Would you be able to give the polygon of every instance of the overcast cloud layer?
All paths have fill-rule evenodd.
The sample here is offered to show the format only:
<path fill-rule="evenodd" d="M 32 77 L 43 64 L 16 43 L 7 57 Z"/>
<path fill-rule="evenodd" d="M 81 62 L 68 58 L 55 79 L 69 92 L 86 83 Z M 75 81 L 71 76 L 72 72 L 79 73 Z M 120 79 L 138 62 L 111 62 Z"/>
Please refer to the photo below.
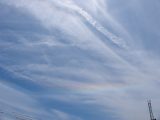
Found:
<path fill-rule="evenodd" d="M 160 4 L 159 0 L 0 0 L 0 119 L 11 120 L 18 118 L 38 120 L 136 120 L 145 120 L 149 119 L 147 104 L 147 99 L 152 99 L 155 116 L 159 119 L 160 105 L 160 68 L 160 39 L 160 35 L 159 31 L 160 25 Z"/>

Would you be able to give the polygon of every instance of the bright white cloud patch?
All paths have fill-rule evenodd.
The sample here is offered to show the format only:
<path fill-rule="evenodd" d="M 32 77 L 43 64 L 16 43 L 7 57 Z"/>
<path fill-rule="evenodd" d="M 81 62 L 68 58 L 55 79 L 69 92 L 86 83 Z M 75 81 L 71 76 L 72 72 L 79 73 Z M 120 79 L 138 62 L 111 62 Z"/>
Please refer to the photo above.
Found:
<path fill-rule="evenodd" d="M 142 0 L 141 1 L 135 0 L 128 1 L 124 0 L 115 1 L 111 0 L 91 0 L 87 1 L 83 0 L 22 0 L 1 0 L 0 3 L 0 58 L 0 111 L 4 111 L 0 114 L 4 119 L 16 119 L 16 116 L 25 117 L 31 117 L 32 119 L 63 120 L 104 120 L 108 119 L 115 120 L 119 119 L 124 120 L 147 119 L 149 118 L 146 101 L 148 99 L 153 99 L 155 116 L 158 117 L 159 105 L 159 79 L 160 75 L 159 49 L 159 34 L 158 30 L 160 26 L 159 19 L 159 8 L 160 4 L 156 1 Z"/>

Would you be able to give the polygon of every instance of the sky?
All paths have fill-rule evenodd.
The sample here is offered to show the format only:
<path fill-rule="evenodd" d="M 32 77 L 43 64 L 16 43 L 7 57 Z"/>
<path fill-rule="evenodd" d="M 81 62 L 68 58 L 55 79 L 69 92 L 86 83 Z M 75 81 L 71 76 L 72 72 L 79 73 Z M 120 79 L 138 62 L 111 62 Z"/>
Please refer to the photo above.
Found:
<path fill-rule="evenodd" d="M 0 0 L 0 119 L 9 120 L 24 119 L 31 120 L 136 120 L 149 119 L 149 114 L 147 104 L 147 100 L 151 99 L 153 107 L 154 114 L 156 118 L 160 119 L 160 91 L 160 53 L 160 35 L 159 31 L 160 25 L 160 0 Z"/>

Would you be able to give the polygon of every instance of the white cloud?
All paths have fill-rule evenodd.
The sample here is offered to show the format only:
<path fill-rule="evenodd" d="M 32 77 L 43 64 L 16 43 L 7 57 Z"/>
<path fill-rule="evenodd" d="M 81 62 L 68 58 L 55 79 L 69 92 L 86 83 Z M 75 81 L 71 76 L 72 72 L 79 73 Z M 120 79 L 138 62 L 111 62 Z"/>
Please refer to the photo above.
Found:
<path fill-rule="evenodd" d="M 64 112 L 54 109 L 52 110 L 53 116 L 54 116 L 56 120 L 82 120 L 82 119 L 73 115 L 68 114 Z"/>
<path fill-rule="evenodd" d="M 114 108 L 112 112 L 116 114 L 122 119 L 145 119 L 146 111 L 146 98 L 154 98 L 156 102 L 159 100 L 159 93 L 157 92 L 159 89 L 158 81 L 159 77 L 159 57 L 153 55 L 149 55 L 142 45 L 139 50 L 130 43 L 137 45 L 138 44 L 136 40 L 134 40 L 134 33 L 127 31 L 119 21 L 112 16 L 109 9 L 104 0 L 77 1 L 65 0 L 56 1 L 54 0 L 50 1 L 36 0 L 29 1 L 23 0 L 3 0 L 2 2 L 16 8 L 18 10 L 28 14 L 35 18 L 42 26 L 53 34 L 47 35 L 37 35 L 38 40 L 32 40 L 18 33 L 13 32 L 19 40 L 19 44 L 12 42 L 12 43 L 4 41 L 0 44 L 4 50 L 0 50 L 3 55 L 0 60 L 10 62 L 10 64 L 6 63 L 0 63 L 0 65 L 12 72 L 17 76 L 20 76 L 29 79 L 51 91 L 44 94 L 36 94 L 43 98 L 47 97 L 71 103 L 75 101 L 80 103 L 93 104 L 103 106 L 104 111 L 108 112 L 108 106 Z M 3 100 L 10 104 L 10 94 L 16 95 L 19 97 L 20 103 L 16 98 L 17 105 L 30 104 L 30 97 L 8 88 L 5 90 L 8 94 L 2 96 Z M 53 108 L 52 113 L 59 119 L 61 120 L 80 119 L 75 116 Z M 99 34 L 95 34 L 86 24 L 87 22 L 107 38 L 109 38 L 114 43 L 121 47 L 120 48 L 116 48 L 106 42 L 106 40 L 103 40 Z M 69 43 L 62 42 L 55 36 L 54 29 L 58 29 L 63 37 L 69 41 Z M 116 31 L 115 34 L 106 27 L 108 25 L 114 27 L 112 31 Z M 56 87 L 61 93 L 59 94 L 53 94 Z M 13 52 L 15 54 L 18 62 L 14 62 Z M 36 97 L 31 99 L 31 104 L 36 104 L 32 100 L 37 99 Z M 107 22 L 105 27 L 104 23 L 105 19 Z M 19 53 L 23 50 L 23 55 Z M 4 85 L 0 89 L 4 90 Z M 156 109 L 158 111 L 158 103 Z M 40 107 L 44 107 L 42 104 Z M 105 1 L 108 3 L 109 0 Z M 49 113 L 44 113 L 48 115 Z"/>

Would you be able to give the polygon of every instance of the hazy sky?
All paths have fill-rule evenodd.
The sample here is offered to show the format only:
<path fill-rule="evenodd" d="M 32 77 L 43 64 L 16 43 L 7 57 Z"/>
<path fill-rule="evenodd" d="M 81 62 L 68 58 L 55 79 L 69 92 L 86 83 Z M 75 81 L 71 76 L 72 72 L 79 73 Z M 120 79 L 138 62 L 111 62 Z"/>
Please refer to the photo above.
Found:
<path fill-rule="evenodd" d="M 154 114 L 159 119 L 160 105 L 160 54 L 160 1 L 158 0 L 0 0 L 0 112 L 0 118 L 7 120 L 15 120 L 16 116 L 23 117 L 30 117 L 34 120 L 143 120 L 149 119 L 149 115 L 147 105 L 147 100 L 152 99 Z"/>

